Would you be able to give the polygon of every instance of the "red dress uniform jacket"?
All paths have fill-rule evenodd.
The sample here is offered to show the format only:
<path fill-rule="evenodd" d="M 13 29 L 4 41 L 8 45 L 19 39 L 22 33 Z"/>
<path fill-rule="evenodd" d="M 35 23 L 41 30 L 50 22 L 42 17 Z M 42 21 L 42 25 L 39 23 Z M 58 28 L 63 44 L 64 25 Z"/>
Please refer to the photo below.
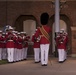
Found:
<path fill-rule="evenodd" d="M 9 32 L 6 36 L 7 41 L 6 44 L 6 48 L 14 48 L 14 41 L 15 39 L 13 34 Z M 10 37 L 10 35 L 11 35 L 11 36 Z"/>
<path fill-rule="evenodd" d="M 0 35 L 0 48 L 2 48 L 3 47 L 2 42 L 2 35 Z"/>
<path fill-rule="evenodd" d="M 62 42 L 58 41 L 62 38 L 61 37 L 57 37 L 56 40 L 57 47 L 58 49 L 62 49 L 66 50 L 67 43 L 68 41 L 68 37 L 65 36 L 64 41 Z"/>
<path fill-rule="evenodd" d="M 36 32 L 36 37 L 39 38 L 37 37 L 41 36 L 40 39 L 40 44 L 49 44 L 50 43 L 49 40 L 46 39 L 43 35 L 40 30 L 40 28 L 38 28 Z M 45 25 L 43 27 L 49 35 L 50 31 L 51 33 L 51 28 L 49 26 Z"/>
<path fill-rule="evenodd" d="M 24 40 L 26 43 L 24 47 L 28 47 L 28 42 L 30 38 L 30 36 L 26 36 Z"/>
<path fill-rule="evenodd" d="M 22 44 L 24 49 L 25 47 L 25 35 L 20 36 L 22 37 L 23 43 Z"/>
<path fill-rule="evenodd" d="M 2 48 L 6 48 L 6 37 L 4 36 L 2 36 Z"/>
<path fill-rule="evenodd" d="M 36 37 L 34 34 L 32 37 L 32 41 L 34 44 L 33 43 L 33 48 L 40 48 L 40 42 L 37 42 Z"/>
<path fill-rule="evenodd" d="M 15 33 L 14 35 L 14 48 L 17 48 L 17 39 L 18 37 Z"/>
<path fill-rule="evenodd" d="M 21 36 L 18 36 L 17 41 L 17 49 L 22 49 L 23 47 L 22 42 L 23 44 L 23 40 Z"/>

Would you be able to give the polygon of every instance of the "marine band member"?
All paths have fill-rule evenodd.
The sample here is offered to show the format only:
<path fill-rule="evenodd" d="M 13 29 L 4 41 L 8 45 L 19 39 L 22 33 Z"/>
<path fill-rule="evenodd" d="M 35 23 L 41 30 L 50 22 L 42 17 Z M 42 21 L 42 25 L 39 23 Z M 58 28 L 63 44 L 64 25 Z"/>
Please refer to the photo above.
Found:
<path fill-rule="evenodd" d="M 59 35 L 56 37 L 56 41 L 58 52 L 58 59 L 59 63 L 63 63 L 66 59 L 66 49 L 68 41 L 68 38 L 65 34 L 64 36 L 64 32 L 61 30 Z"/>

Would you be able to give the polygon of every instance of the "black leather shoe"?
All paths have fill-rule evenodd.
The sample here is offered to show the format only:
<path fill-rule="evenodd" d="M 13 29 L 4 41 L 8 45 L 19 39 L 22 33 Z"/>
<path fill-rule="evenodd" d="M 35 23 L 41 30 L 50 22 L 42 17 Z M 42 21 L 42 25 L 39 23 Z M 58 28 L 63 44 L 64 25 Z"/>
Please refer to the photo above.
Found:
<path fill-rule="evenodd" d="M 45 64 L 42 64 L 42 66 L 45 66 Z"/>
<path fill-rule="evenodd" d="M 38 62 L 40 61 L 36 62 L 34 63 L 40 63 Z"/>
<path fill-rule="evenodd" d="M 63 63 L 65 61 L 59 61 L 59 63 Z"/>
<path fill-rule="evenodd" d="M 66 60 L 65 58 L 64 63 Z"/>
<path fill-rule="evenodd" d="M 44 64 L 44 66 L 47 66 L 47 64 Z"/>

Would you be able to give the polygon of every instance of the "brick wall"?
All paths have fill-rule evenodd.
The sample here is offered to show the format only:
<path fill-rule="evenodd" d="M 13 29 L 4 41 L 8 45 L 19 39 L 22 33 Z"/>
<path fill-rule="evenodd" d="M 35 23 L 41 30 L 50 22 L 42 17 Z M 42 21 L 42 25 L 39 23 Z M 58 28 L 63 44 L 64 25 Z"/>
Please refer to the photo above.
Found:
<path fill-rule="evenodd" d="M 72 56 L 76 57 L 76 27 L 71 27 L 72 33 Z"/>
<path fill-rule="evenodd" d="M 40 17 L 41 13 L 45 12 L 49 12 L 48 13 L 50 16 L 50 18 L 53 14 L 54 16 L 54 11 L 55 11 L 53 6 L 52 5 L 51 1 L 10 1 L 4 2 L 6 1 L 0 1 L 0 27 L 2 27 L 6 25 L 6 20 L 7 22 L 7 24 L 14 26 L 12 25 L 16 26 L 14 25 L 17 18 L 21 15 L 33 15 L 36 19 L 38 24 L 40 24 Z M 66 2 L 66 3 L 61 10 L 60 14 L 65 14 L 69 19 L 71 23 L 71 26 L 76 26 L 76 1 L 70 1 Z M 74 45 L 75 42 L 76 44 L 76 41 L 71 40 L 73 41 L 72 45 L 73 44 L 72 48 Z M 7 10 L 6 9 L 6 3 L 7 5 Z M 6 15 L 6 10 L 7 12 L 7 13 Z M 72 32 L 73 34 L 73 31 Z"/>
<path fill-rule="evenodd" d="M 9 1 L 11 2 L 7 2 L 7 23 L 11 25 L 14 25 L 15 20 L 21 15 L 32 15 L 36 17 L 39 24 L 39 18 L 41 13 L 46 12 L 48 12 L 50 16 L 51 17 L 54 13 L 54 8 L 52 8 L 52 5 L 50 1 L 36 1 L 38 2 L 34 1 L 21 1 L 23 2 L 19 1 Z M 76 1 L 73 2 L 72 0 L 71 2 L 67 2 L 64 8 L 61 10 L 61 14 L 63 14 L 67 15 L 72 22 L 73 25 L 76 25 L 76 20 L 75 22 L 76 18 L 75 16 L 76 16 L 75 12 L 76 12 L 75 8 L 76 10 Z M 7 24 L 6 23 L 6 2 L 4 1 L 1 2 L 0 0 L 0 26 Z"/>

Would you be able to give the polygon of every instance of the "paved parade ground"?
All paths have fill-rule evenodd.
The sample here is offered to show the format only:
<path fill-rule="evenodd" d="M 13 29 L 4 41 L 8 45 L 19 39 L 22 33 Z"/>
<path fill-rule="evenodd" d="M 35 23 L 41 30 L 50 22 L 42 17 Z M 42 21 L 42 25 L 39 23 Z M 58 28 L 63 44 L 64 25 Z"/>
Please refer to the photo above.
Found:
<path fill-rule="evenodd" d="M 76 58 L 68 57 L 68 59 L 63 63 L 58 63 L 57 58 L 56 58 L 52 57 L 54 58 L 49 58 L 49 61 L 47 66 L 41 66 L 41 63 L 34 63 L 34 62 L 33 58 L 28 58 L 27 60 L 19 62 L 13 63 L 11 63 L 0 65 L 0 75 L 76 75 Z"/>

